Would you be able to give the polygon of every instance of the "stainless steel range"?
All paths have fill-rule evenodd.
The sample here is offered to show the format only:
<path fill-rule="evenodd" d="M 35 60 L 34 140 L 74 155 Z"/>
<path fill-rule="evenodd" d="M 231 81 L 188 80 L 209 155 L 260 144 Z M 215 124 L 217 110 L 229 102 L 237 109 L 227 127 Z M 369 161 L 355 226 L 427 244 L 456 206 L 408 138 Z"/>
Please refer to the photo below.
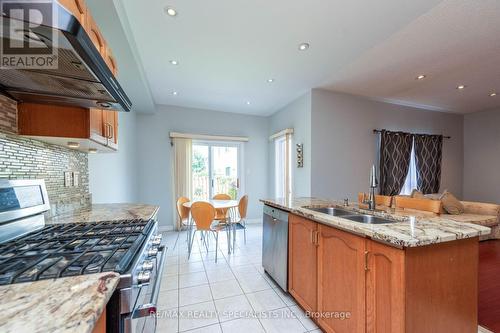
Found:
<path fill-rule="evenodd" d="M 161 239 L 155 218 L 148 221 L 138 220 L 114 221 L 94 223 L 80 223 L 45 225 L 44 213 L 50 208 L 44 180 L 0 180 L 0 285 L 112 271 L 121 274 L 119 285 L 107 306 L 107 332 L 154 332 L 156 328 L 156 306 L 167 249 L 161 245 Z"/>

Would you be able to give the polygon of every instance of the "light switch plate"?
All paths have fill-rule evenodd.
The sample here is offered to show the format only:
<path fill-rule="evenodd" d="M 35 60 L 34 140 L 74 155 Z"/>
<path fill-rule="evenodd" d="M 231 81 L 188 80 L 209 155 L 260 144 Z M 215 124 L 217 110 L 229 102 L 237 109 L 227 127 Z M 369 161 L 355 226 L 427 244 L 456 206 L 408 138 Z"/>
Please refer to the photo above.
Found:
<path fill-rule="evenodd" d="M 71 187 L 72 185 L 72 172 L 68 171 L 65 171 L 64 174 L 64 186 L 67 187 Z"/>
<path fill-rule="evenodd" d="M 74 187 L 78 187 L 79 185 L 80 172 L 73 172 L 73 185 Z"/>

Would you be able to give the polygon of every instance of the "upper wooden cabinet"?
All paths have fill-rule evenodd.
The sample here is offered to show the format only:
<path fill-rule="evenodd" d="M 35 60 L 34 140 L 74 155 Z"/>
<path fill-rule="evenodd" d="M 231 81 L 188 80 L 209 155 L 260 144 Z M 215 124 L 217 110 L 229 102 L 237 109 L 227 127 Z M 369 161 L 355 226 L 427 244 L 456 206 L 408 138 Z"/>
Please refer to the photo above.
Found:
<path fill-rule="evenodd" d="M 58 0 L 58 2 L 62 5 L 77 18 L 81 25 L 85 27 L 86 23 L 87 8 L 85 2 L 82 0 Z"/>
<path fill-rule="evenodd" d="M 45 142 L 66 146 L 70 143 L 78 143 L 79 147 L 75 148 L 83 151 L 110 152 L 117 150 L 117 138 L 114 132 L 118 127 L 116 112 L 106 111 L 98 109 L 89 109 L 78 107 L 74 107 L 29 103 L 18 103 L 18 133 L 21 135 L 32 137 Z M 113 119 L 113 129 L 110 128 L 110 119 Z M 113 113 L 109 116 L 107 113 Z"/>
<path fill-rule="evenodd" d="M 293 215 L 289 215 L 289 286 L 289 291 L 303 308 L 309 311 L 316 311 L 317 307 L 317 254 L 316 250 L 317 244 L 317 224 L 304 218 Z"/>
<path fill-rule="evenodd" d="M 84 26 L 86 31 L 94 45 L 99 52 L 103 58 L 105 58 L 106 52 L 106 43 L 104 38 L 100 30 L 97 25 L 89 11 L 86 16 L 86 23 Z"/>
<path fill-rule="evenodd" d="M 114 57 L 111 48 L 107 45 L 105 54 L 104 59 L 108 67 L 115 76 L 118 74 L 118 70 L 115 58 Z"/>

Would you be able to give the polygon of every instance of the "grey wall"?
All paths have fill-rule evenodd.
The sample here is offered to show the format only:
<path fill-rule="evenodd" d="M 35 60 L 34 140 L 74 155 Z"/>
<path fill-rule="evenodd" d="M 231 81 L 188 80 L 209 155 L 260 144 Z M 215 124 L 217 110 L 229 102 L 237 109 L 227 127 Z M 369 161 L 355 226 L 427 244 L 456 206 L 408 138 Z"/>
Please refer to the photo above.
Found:
<path fill-rule="evenodd" d="M 447 189 L 461 197 L 462 193 L 463 149 L 463 116 L 459 115 L 429 111 L 379 102 L 344 94 L 314 89 L 312 93 L 312 169 L 311 194 L 315 196 L 340 199 L 348 196 L 352 200 L 357 198 L 357 192 L 368 190 L 368 178 L 371 165 L 376 162 L 377 136 L 371 130 L 376 129 L 401 130 L 415 133 L 438 134 L 448 135 L 453 138 L 444 141 L 443 152 L 441 189 Z"/>
<path fill-rule="evenodd" d="M 196 109 L 168 106 L 158 106 L 157 112 L 152 115 L 141 114 L 137 116 L 137 157 L 140 162 L 139 171 L 139 198 L 141 202 L 160 205 L 159 221 L 161 226 L 172 227 L 172 199 L 171 166 L 171 149 L 169 135 L 170 131 L 200 134 L 238 136 L 248 136 L 250 141 L 244 144 L 245 178 L 245 191 L 249 196 L 249 218 L 257 218 L 261 216 L 261 206 L 258 200 L 267 196 L 267 157 L 268 119 L 263 117 L 243 115 Z"/>
<path fill-rule="evenodd" d="M 311 193 L 311 102 L 311 93 L 310 92 L 298 98 L 269 117 L 269 129 L 268 136 L 287 128 L 294 128 L 292 147 L 292 191 L 294 196 L 309 196 Z M 268 190 L 269 196 L 273 197 L 275 192 L 274 187 L 274 142 L 268 142 L 269 148 L 269 166 L 268 168 L 269 182 Z M 303 143 L 304 168 L 296 168 L 296 161 L 295 144 Z"/>
<path fill-rule="evenodd" d="M 464 122 L 464 175 L 463 179 L 464 187 L 464 196 L 465 200 L 488 202 L 500 203 L 500 178 L 499 174 L 500 168 L 500 110 L 495 110 L 475 113 L 465 115 Z"/>
<path fill-rule="evenodd" d="M 88 155 L 90 183 L 90 189 L 93 203 L 110 203 L 133 202 L 139 202 L 137 172 L 138 163 L 136 145 L 137 138 L 136 119 L 136 112 L 127 113 L 119 112 L 118 135 L 118 141 L 119 147 L 118 152 L 113 153 L 93 154 Z"/>

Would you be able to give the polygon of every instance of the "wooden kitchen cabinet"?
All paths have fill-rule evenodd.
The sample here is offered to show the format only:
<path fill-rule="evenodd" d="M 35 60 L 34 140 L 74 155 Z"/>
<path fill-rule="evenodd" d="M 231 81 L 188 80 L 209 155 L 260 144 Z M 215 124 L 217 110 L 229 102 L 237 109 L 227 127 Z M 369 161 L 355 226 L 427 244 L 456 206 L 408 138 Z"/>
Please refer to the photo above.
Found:
<path fill-rule="evenodd" d="M 335 314 L 329 317 L 318 317 L 318 321 L 326 332 L 349 333 L 364 332 L 365 324 L 365 240 L 358 236 L 327 226 L 319 225 L 319 242 L 317 259 L 318 271 L 317 281 L 318 289 L 318 313 L 329 313 Z M 335 316 L 336 311 L 341 313 Z M 346 314 L 349 318 L 344 317 Z"/>
<path fill-rule="evenodd" d="M 81 25 L 85 27 L 87 18 L 87 13 L 88 11 L 85 3 L 84 0 L 58 0 L 59 3 L 63 6 L 77 18 Z"/>
<path fill-rule="evenodd" d="M 103 112 L 104 125 L 108 128 L 108 132 L 105 132 L 107 140 L 107 144 L 111 147 L 115 149 L 118 149 L 118 112 L 116 111 L 112 111 L 102 110 Z"/>
<path fill-rule="evenodd" d="M 86 14 L 86 23 L 84 27 L 87 33 L 94 45 L 104 59 L 106 52 L 106 48 L 107 46 L 105 42 L 104 38 L 99 29 L 90 12 Z"/>
<path fill-rule="evenodd" d="M 306 311 L 316 311 L 317 307 L 317 236 L 317 223 L 295 215 L 289 215 L 289 292 Z"/>
<path fill-rule="evenodd" d="M 90 109 L 78 107 L 62 106 L 31 103 L 18 103 L 18 132 L 20 135 L 32 137 L 42 141 L 63 146 L 67 146 L 69 142 L 74 142 L 80 145 L 77 149 L 84 151 L 88 151 L 94 149 L 98 152 L 112 152 L 117 150 L 118 144 L 116 132 L 118 124 L 118 120 L 117 113 L 112 111 L 104 111 L 100 109 Z"/>
<path fill-rule="evenodd" d="M 405 281 L 404 277 L 405 259 L 405 254 L 403 250 L 387 246 L 370 240 L 366 240 L 366 333 L 387 332 L 405 332 L 405 324 L 404 320 L 405 316 Z"/>
<path fill-rule="evenodd" d="M 477 333 L 477 291 L 478 237 L 417 247 L 399 248 L 379 242 L 290 214 L 289 219 L 289 292 L 301 307 L 317 314 L 313 318 L 323 331 L 334 333 L 364 332 L 369 333 L 433 333 L 444 332 Z"/>

